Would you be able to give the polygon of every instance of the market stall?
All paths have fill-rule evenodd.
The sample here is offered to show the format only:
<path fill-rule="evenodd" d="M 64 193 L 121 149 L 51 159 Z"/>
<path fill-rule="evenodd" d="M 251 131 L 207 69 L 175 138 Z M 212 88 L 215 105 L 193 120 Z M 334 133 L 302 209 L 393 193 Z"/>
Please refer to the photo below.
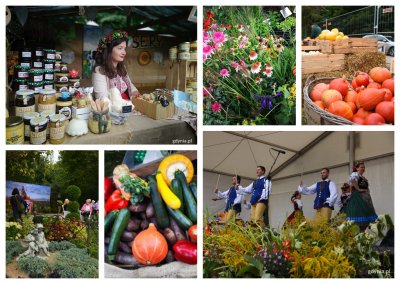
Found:
<path fill-rule="evenodd" d="M 197 56 L 195 7 L 188 6 L 172 7 L 84 7 L 71 6 L 15 7 L 9 6 L 7 10 L 7 47 L 8 68 L 7 105 L 7 143 L 56 144 L 66 143 L 85 144 L 89 143 L 104 144 L 138 143 L 143 144 L 166 144 L 177 143 L 196 144 L 197 108 Z M 107 48 L 114 49 L 111 45 L 118 40 L 126 43 L 125 52 L 121 56 L 126 73 L 122 72 L 127 78 L 115 83 L 104 76 L 105 92 L 101 93 L 102 88 L 92 77 L 94 68 Z"/>

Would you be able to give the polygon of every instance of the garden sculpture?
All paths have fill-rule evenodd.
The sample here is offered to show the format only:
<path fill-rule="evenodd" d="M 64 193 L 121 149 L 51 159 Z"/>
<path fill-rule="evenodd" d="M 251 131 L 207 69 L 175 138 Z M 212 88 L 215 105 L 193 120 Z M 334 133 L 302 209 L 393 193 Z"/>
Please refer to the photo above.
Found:
<path fill-rule="evenodd" d="M 18 256 L 17 260 L 22 257 L 29 256 L 33 257 L 37 256 L 39 257 L 42 251 L 47 258 L 50 255 L 48 249 L 48 244 L 43 231 L 43 224 L 37 224 L 36 227 L 31 230 L 31 233 L 26 236 L 23 241 L 28 244 L 28 249 L 24 252 Z"/>

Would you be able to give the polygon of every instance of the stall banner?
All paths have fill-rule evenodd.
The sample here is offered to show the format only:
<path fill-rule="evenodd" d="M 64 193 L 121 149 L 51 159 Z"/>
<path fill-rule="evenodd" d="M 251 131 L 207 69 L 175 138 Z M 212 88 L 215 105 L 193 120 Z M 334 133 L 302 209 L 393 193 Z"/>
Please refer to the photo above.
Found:
<path fill-rule="evenodd" d="M 22 187 L 24 187 L 26 193 L 33 201 L 40 202 L 49 202 L 50 200 L 51 187 L 42 185 L 32 184 L 19 182 L 8 180 L 6 180 L 6 197 L 9 198 L 11 197 L 13 189 L 17 188 L 21 194 Z"/>

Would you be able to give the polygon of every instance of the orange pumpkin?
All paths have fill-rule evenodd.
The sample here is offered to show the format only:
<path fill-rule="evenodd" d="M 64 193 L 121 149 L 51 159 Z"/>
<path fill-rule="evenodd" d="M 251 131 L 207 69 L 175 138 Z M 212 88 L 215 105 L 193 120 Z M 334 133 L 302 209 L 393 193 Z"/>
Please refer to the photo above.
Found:
<path fill-rule="evenodd" d="M 357 117 L 364 119 L 372 112 L 367 111 L 362 108 L 359 108 L 357 112 L 354 116 Z"/>
<path fill-rule="evenodd" d="M 141 232 L 136 236 L 132 245 L 132 253 L 139 263 L 146 265 L 154 265 L 159 263 L 164 260 L 167 255 L 168 251 L 168 244 L 165 238 L 162 234 L 158 232 L 154 224 L 150 223 L 148 229 Z"/>
<path fill-rule="evenodd" d="M 370 79 L 368 74 L 364 72 L 358 71 L 356 73 L 355 81 L 358 87 L 365 86 L 363 87 L 367 86 L 369 83 L 369 79 Z"/>
<path fill-rule="evenodd" d="M 387 101 L 383 101 L 376 106 L 375 111 L 377 113 L 381 115 L 385 120 L 385 122 L 389 124 L 393 124 L 394 122 L 394 102 Z"/>
<path fill-rule="evenodd" d="M 335 101 L 330 104 L 328 109 L 330 113 L 340 116 L 346 119 L 351 120 L 353 116 L 353 111 L 349 104 L 343 101 Z"/>
<path fill-rule="evenodd" d="M 380 125 L 385 123 L 385 120 L 380 114 L 376 113 L 371 113 L 366 117 L 365 122 L 366 125 Z"/>
<path fill-rule="evenodd" d="M 376 82 L 381 83 L 382 83 L 386 80 L 391 78 L 391 74 L 389 70 L 387 68 L 383 67 L 373 67 L 369 72 L 370 77 Z"/>
<path fill-rule="evenodd" d="M 382 88 L 386 88 L 390 90 L 394 96 L 394 79 L 388 79 L 386 80 L 382 83 Z"/>
<path fill-rule="evenodd" d="M 368 84 L 367 88 L 373 88 L 380 89 L 382 87 L 381 84 L 380 84 L 376 82 L 372 82 Z"/>
<path fill-rule="evenodd" d="M 359 125 L 363 125 L 365 124 L 365 120 L 363 118 L 355 116 L 353 116 L 352 121 L 354 123 Z"/>
<path fill-rule="evenodd" d="M 349 86 L 350 86 L 349 82 L 343 78 L 336 78 L 331 81 L 329 85 L 329 89 L 333 89 L 338 91 L 344 96 L 347 94 Z"/>
<path fill-rule="evenodd" d="M 393 95 L 390 89 L 385 88 L 381 88 L 381 90 L 385 91 L 384 100 L 385 101 L 391 101 L 393 97 Z"/>
<path fill-rule="evenodd" d="M 358 108 L 362 107 L 365 110 L 370 111 L 374 109 L 376 105 L 382 101 L 383 101 L 385 93 L 385 91 L 373 88 L 368 88 L 361 91 L 361 92 L 358 99 Z"/>
<path fill-rule="evenodd" d="M 322 98 L 322 93 L 329 88 L 329 85 L 324 83 L 318 83 L 318 84 L 314 86 L 310 95 L 310 99 L 315 102 L 316 101 L 320 101 Z"/>
<path fill-rule="evenodd" d="M 324 110 L 325 108 L 325 107 L 322 101 L 320 100 L 312 102 L 320 108 L 320 109 Z"/>
<path fill-rule="evenodd" d="M 330 104 L 335 101 L 342 101 L 342 96 L 340 92 L 336 90 L 328 89 L 329 90 L 325 90 L 322 95 L 322 101 L 325 106 L 325 107 L 329 107 Z"/>
<path fill-rule="evenodd" d="M 357 112 L 357 108 L 354 102 L 345 102 L 351 107 L 353 114 Z"/>
<path fill-rule="evenodd" d="M 357 92 L 352 89 L 349 89 L 344 99 L 345 102 L 354 102 L 355 104 L 357 93 Z"/>

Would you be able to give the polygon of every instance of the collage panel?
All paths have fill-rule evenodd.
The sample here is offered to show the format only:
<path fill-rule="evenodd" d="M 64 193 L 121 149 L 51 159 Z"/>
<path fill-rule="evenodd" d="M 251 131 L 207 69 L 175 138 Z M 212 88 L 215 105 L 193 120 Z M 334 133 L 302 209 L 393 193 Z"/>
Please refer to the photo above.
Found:
<path fill-rule="evenodd" d="M 6 6 L 7 89 L 6 100 L 6 112 L 7 144 L 197 144 L 197 6 Z"/>
<path fill-rule="evenodd" d="M 104 243 L 104 272 L 105 278 L 197 278 L 197 151 L 145 150 L 127 151 L 105 151 L 105 159 L 104 198 L 105 204 L 104 230 L 105 234 Z"/>
<path fill-rule="evenodd" d="M 39 151 L 10 151 L 5 152 L 6 158 L 6 205 L 4 214 L 5 218 L 5 278 L 99 278 L 99 226 L 98 165 L 99 155 L 98 151 L 59 151 L 55 150 Z"/>
<path fill-rule="evenodd" d="M 296 118 L 296 6 L 204 6 L 203 12 L 203 125 L 296 125 Z"/>
<path fill-rule="evenodd" d="M 394 195 L 394 132 L 388 131 L 373 132 L 351 131 L 284 131 L 280 132 L 244 131 L 204 131 L 203 170 L 203 212 L 204 216 L 203 249 L 203 278 L 212 278 L 394 278 Z"/>
<path fill-rule="evenodd" d="M 302 28 L 301 32 L 302 44 L 301 49 L 303 102 L 302 125 L 394 125 L 394 95 L 395 21 L 395 6 L 302 6 Z"/>

